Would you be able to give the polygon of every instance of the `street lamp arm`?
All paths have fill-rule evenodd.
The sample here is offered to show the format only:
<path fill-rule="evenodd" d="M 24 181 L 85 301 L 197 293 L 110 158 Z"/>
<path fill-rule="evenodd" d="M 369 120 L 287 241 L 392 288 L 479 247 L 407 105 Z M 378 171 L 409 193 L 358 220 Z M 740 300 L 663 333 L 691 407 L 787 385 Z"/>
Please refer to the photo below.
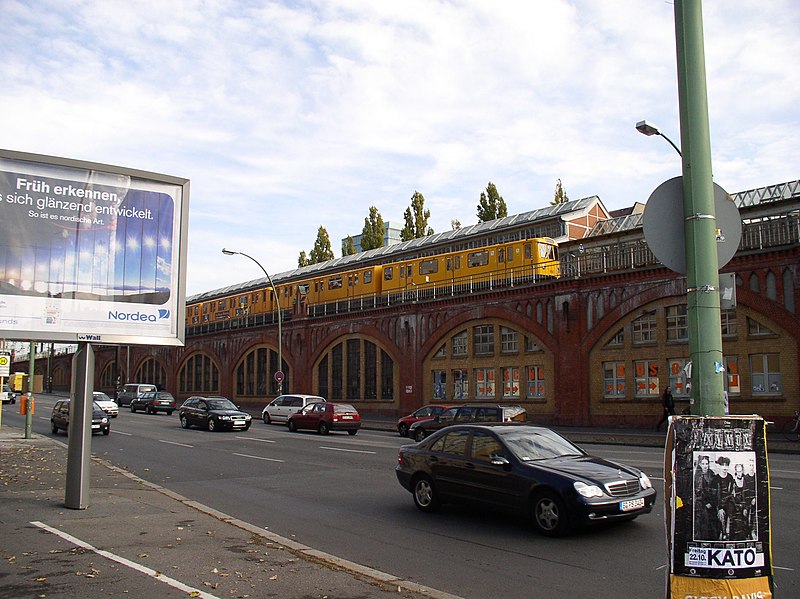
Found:
<path fill-rule="evenodd" d="M 257 264 L 259 268 L 263 271 L 273 291 L 275 302 L 275 309 L 277 313 L 277 318 L 278 338 L 277 342 L 278 348 L 278 371 L 282 371 L 283 367 L 282 356 L 282 311 L 279 304 L 279 295 L 277 287 L 274 284 L 269 274 L 260 262 L 253 257 L 243 252 L 224 247 L 221 252 L 226 255 L 241 255 L 248 258 Z M 278 395 L 282 394 L 282 381 L 278 381 Z"/>
<path fill-rule="evenodd" d="M 645 120 L 642 120 L 637 123 L 635 128 L 641 133 L 648 136 L 657 135 L 663 138 L 674 148 L 678 155 L 682 157 L 682 152 L 674 142 L 662 132 L 660 130 L 656 125 Z"/>

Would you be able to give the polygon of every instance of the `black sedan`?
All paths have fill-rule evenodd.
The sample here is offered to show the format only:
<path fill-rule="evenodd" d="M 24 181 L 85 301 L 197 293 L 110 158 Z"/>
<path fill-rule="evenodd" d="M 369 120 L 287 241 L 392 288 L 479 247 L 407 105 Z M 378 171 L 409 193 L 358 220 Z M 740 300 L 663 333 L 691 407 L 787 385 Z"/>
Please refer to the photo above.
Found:
<path fill-rule="evenodd" d="M 242 411 L 228 399 L 223 397 L 203 397 L 195 396 L 187 399 L 179 409 L 179 417 L 182 428 L 188 428 L 193 425 L 205 428 L 210 431 L 227 430 L 249 430 L 251 423 L 251 415 Z"/>
<path fill-rule="evenodd" d="M 415 504 L 424 512 L 437 511 L 443 502 L 472 502 L 528 515 L 539 532 L 552 536 L 563 535 L 572 528 L 592 523 L 617 520 L 631 520 L 651 510 L 656 498 L 656 492 L 646 474 L 634 468 L 589 455 L 556 432 L 540 426 L 505 424 L 452 425 L 413 445 L 400 447 L 396 475 L 401 485 L 412 493 Z"/>

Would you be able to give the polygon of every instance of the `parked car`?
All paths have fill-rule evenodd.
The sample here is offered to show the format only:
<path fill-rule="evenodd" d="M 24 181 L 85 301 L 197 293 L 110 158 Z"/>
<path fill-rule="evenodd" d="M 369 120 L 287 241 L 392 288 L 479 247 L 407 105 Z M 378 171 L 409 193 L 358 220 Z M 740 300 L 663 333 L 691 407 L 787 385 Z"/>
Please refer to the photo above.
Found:
<path fill-rule="evenodd" d="M 409 427 L 409 436 L 417 441 L 421 441 L 430 434 L 452 424 L 498 422 L 525 422 L 527 418 L 527 413 L 525 409 L 519 406 L 491 404 L 472 404 L 453 407 L 430 419 L 417 421 Z"/>
<path fill-rule="evenodd" d="M 325 402 L 324 398 L 312 395 L 294 394 L 288 395 L 281 395 L 265 406 L 262 412 L 262 419 L 265 424 L 270 424 L 276 422 L 287 422 L 290 415 L 300 410 L 311 403 Z"/>
<path fill-rule="evenodd" d="M 15 404 L 16 402 L 16 393 L 12 390 L 8 384 L 3 384 L 2 390 L 6 395 L 2 403 L 6 403 Z"/>
<path fill-rule="evenodd" d="M 651 511 L 657 494 L 646 474 L 638 469 L 590 455 L 557 433 L 545 427 L 522 424 L 471 424 L 452 426 L 438 432 L 421 442 L 400 447 L 396 475 L 401 485 L 412 493 L 415 504 L 422 512 L 434 512 L 445 502 L 472 502 L 528 515 L 539 533 L 554 536 L 564 534 L 574 527 L 616 520 L 630 520 Z"/>
<path fill-rule="evenodd" d="M 130 384 L 125 384 L 119 392 L 117 396 L 117 402 L 120 407 L 125 407 L 130 405 L 131 401 L 142 393 L 147 392 L 157 391 L 156 385 L 151 384 L 132 383 Z"/>
<path fill-rule="evenodd" d="M 166 391 L 150 391 L 139 394 L 135 399 L 131 400 L 130 407 L 131 412 L 142 410 L 149 414 L 155 414 L 162 411 L 170 416 L 177 407 L 177 403 L 173 395 Z"/>
<path fill-rule="evenodd" d="M 66 430 L 67 434 L 70 420 L 70 399 L 63 399 L 56 402 L 51 413 L 51 429 L 53 434 L 57 434 L 60 429 Z M 110 435 L 110 421 L 106 412 L 95 402 L 93 402 L 93 407 L 91 425 L 92 434 L 100 432 L 105 435 Z"/>
<path fill-rule="evenodd" d="M 251 424 L 252 417 L 247 413 L 242 411 L 232 402 L 228 398 L 215 396 L 209 397 L 194 396 L 187 399 L 179 409 L 179 415 L 181 426 L 185 428 L 195 425 L 210 431 L 227 430 L 248 430 Z"/>
<path fill-rule="evenodd" d="M 456 406 L 441 404 L 430 404 L 417 409 L 410 414 L 399 419 L 397 423 L 397 428 L 401 437 L 409 437 L 409 429 L 412 424 L 420 420 L 428 420 L 440 415 L 445 410 Z"/>
<path fill-rule="evenodd" d="M 93 401 L 104 410 L 109 417 L 116 418 L 119 412 L 118 406 L 106 393 L 95 391 L 93 394 Z"/>
<path fill-rule="evenodd" d="M 295 432 L 302 429 L 315 430 L 322 434 L 327 434 L 332 431 L 339 431 L 346 430 L 351 436 L 357 434 L 361 424 L 360 415 L 352 405 L 343 403 L 323 402 L 309 404 L 300 411 L 290 415 L 287 423 L 290 431 Z"/>

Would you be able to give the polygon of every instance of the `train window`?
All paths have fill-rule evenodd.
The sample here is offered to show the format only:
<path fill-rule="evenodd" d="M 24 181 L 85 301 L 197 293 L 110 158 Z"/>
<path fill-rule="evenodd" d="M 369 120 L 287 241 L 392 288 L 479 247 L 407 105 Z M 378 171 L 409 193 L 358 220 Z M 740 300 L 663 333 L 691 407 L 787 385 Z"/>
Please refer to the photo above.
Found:
<path fill-rule="evenodd" d="M 504 263 L 506 254 L 505 249 L 501 248 L 498 251 L 498 262 L 500 263 Z"/>
<path fill-rule="evenodd" d="M 194 306 L 194 315 L 198 315 L 199 313 L 199 306 Z"/>
<path fill-rule="evenodd" d="M 420 267 L 419 269 L 420 275 L 432 274 L 438 272 L 438 259 L 433 259 L 431 260 L 424 260 L 420 262 Z"/>
<path fill-rule="evenodd" d="M 354 285 L 357 286 L 358 286 L 359 282 L 359 278 L 358 273 L 355 273 L 354 276 Z"/>
<path fill-rule="evenodd" d="M 329 278 L 328 283 L 328 289 L 337 289 L 342 288 L 342 276 L 338 276 Z"/>
<path fill-rule="evenodd" d="M 207 314 L 208 312 L 209 305 L 207 304 L 203 304 L 203 314 Z"/>
<path fill-rule="evenodd" d="M 525 243 L 524 246 L 524 258 L 528 260 L 532 258 L 532 250 L 531 243 Z"/>
<path fill-rule="evenodd" d="M 461 256 L 459 255 L 455 257 L 455 270 L 459 270 L 461 267 Z"/>
<path fill-rule="evenodd" d="M 389 281 L 393 279 L 393 267 L 389 266 L 391 267 L 385 267 L 383 273 L 384 271 L 384 280 Z"/>
<path fill-rule="evenodd" d="M 351 274 L 349 275 L 348 276 L 348 286 L 351 287 L 352 287 L 354 283 L 353 280 L 353 275 Z"/>
<path fill-rule="evenodd" d="M 452 258 L 447 258 L 446 263 L 446 270 L 448 271 L 452 271 L 453 269 Z"/>
<path fill-rule="evenodd" d="M 413 266 L 412 264 L 408 264 L 406 268 L 406 276 L 410 278 L 411 277 L 413 276 Z"/>
<path fill-rule="evenodd" d="M 547 244 L 543 243 L 539 243 L 539 253 L 541 258 L 544 259 L 555 260 L 555 250 L 554 246 Z"/>
<path fill-rule="evenodd" d="M 309 285 L 308 283 L 298 284 L 298 290 L 299 294 L 305 295 L 308 294 L 309 290 Z"/>
<path fill-rule="evenodd" d="M 483 251 L 473 252 L 468 254 L 468 267 L 472 268 L 487 265 L 489 261 L 488 251 L 484 250 Z"/>
<path fill-rule="evenodd" d="M 370 284 L 372 281 L 372 272 L 370 271 L 364 271 L 363 276 L 363 280 L 364 284 Z"/>
<path fill-rule="evenodd" d="M 403 265 L 400 266 L 400 270 L 399 272 L 400 278 L 404 278 L 406 277 L 405 266 Z"/>
<path fill-rule="evenodd" d="M 218 309 L 223 310 L 227 308 L 227 300 L 222 300 L 218 301 Z"/>
<path fill-rule="evenodd" d="M 507 262 L 513 262 L 514 260 L 514 250 L 513 246 L 509 246 L 507 249 Z"/>

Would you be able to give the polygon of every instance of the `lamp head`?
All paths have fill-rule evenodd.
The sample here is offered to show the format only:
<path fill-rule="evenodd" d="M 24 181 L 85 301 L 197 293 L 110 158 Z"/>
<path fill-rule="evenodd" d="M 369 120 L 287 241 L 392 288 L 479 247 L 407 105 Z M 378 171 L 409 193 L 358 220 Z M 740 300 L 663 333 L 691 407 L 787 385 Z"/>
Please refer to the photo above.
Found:
<path fill-rule="evenodd" d="M 657 135 L 661 135 L 658 127 L 651 123 L 649 123 L 645 120 L 641 120 L 636 125 L 636 129 L 641 133 L 648 136 Z"/>
<path fill-rule="evenodd" d="M 239 253 L 240 252 L 227 248 L 222 248 L 222 253 L 226 255 L 235 255 Z"/>

